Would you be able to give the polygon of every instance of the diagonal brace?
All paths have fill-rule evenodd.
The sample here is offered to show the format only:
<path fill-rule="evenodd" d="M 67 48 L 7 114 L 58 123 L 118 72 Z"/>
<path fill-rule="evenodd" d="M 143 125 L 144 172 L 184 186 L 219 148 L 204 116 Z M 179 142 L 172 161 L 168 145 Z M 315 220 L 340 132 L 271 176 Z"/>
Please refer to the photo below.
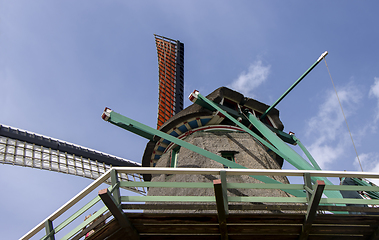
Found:
<path fill-rule="evenodd" d="M 98 193 L 101 199 L 104 203 L 122 228 L 123 228 L 129 233 L 130 237 L 130 239 L 136 239 L 136 240 L 140 238 L 138 233 L 137 231 L 132 225 L 127 217 L 121 209 L 120 205 L 116 204 L 116 201 L 111 194 L 107 188 L 106 189 L 100 190 Z"/>

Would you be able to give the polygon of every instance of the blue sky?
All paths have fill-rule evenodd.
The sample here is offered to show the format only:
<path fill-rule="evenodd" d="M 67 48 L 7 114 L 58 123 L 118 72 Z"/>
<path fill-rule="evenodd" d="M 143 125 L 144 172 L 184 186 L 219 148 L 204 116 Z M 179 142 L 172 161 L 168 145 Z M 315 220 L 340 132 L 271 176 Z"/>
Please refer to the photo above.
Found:
<path fill-rule="evenodd" d="M 326 58 L 365 171 L 379 171 L 378 129 L 379 123 L 379 34 L 377 27 L 379 17 L 376 10 L 379 4 L 374 1 L 157 1 L 0 1 L 0 123 L 60 139 L 135 161 L 140 162 L 147 140 L 105 122 L 100 117 L 105 106 L 152 127 L 156 127 L 158 90 L 158 66 L 153 33 L 179 40 L 185 44 L 185 97 L 195 89 L 206 95 L 221 86 L 229 86 L 270 105 L 326 50 L 330 52 Z M 277 107 L 286 130 L 294 132 L 325 170 L 360 170 L 355 154 L 325 63 L 321 62 Z M 4 239 L 17 239 L 53 212 L 92 181 L 78 177 L 32 169 L 1 165 L 0 172 L 3 193 L 0 204 L 1 220 L 0 231 Z M 185 98 L 185 107 L 191 103 Z"/>

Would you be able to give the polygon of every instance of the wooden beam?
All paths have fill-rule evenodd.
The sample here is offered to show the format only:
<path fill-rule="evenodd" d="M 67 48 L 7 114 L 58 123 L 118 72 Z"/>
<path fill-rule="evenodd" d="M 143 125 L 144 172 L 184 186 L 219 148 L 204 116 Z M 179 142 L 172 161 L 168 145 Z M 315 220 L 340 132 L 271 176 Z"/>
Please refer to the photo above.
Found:
<path fill-rule="evenodd" d="M 218 217 L 220 231 L 221 237 L 222 240 L 226 240 L 228 239 L 228 235 L 226 221 L 226 217 L 228 214 L 228 207 L 227 200 L 226 191 L 223 191 L 222 182 L 223 181 L 219 179 L 217 180 L 213 180 L 215 194 L 216 202 Z"/>
<path fill-rule="evenodd" d="M 303 224 L 302 231 L 300 235 L 299 240 L 303 240 L 308 239 L 309 234 L 314 220 L 315 219 L 318 207 L 320 201 L 325 187 L 325 182 L 320 180 L 317 180 L 314 190 L 308 202 L 308 206 L 306 215 L 305 220 Z"/>
<path fill-rule="evenodd" d="M 107 189 L 100 190 L 98 193 L 101 199 L 118 222 L 121 228 L 124 228 L 129 234 L 130 239 L 136 240 L 140 238 L 139 234 L 135 228 L 132 225 L 127 217 L 121 209 L 117 203 L 117 202 L 110 193 L 108 189 L 106 188 Z"/>

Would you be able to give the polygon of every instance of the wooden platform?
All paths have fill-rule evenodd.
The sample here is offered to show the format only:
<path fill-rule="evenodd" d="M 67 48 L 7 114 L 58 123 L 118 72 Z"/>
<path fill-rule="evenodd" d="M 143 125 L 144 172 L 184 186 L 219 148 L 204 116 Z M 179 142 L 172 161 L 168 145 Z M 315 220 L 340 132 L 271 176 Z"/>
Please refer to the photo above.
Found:
<path fill-rule="evenodd" d="M 127 213 L 130 223 L 136 230 L 140 240 L 151 239 L 193 239 L 197 240 L 201 239 L 205 239 L 209 240 L 222 238 L 220 232 L 217 214 L 177 213 Z M 299 239 L 302 228 L 305 218 L 305 214 L 263 214 L 243 213 L 235 214 L 231 213 L 227 218 L 227 238 L 232 240 L 247 239 L 252 239 L 273 240 L 271 239 L 292 240 Z M 313 222 L 308 239 L 348 239 L 379 239 L 378 232 L 379 216 L 375 215 L 324 214 L 319 214 Z M 129 235 L 130 232 L 120 227 L 117 221 L 113 219 L 102 228 L 86 239 L 90 240 L 97 239 L 107 239 L 111 240 L 122 239 L 135 239 Z"/>

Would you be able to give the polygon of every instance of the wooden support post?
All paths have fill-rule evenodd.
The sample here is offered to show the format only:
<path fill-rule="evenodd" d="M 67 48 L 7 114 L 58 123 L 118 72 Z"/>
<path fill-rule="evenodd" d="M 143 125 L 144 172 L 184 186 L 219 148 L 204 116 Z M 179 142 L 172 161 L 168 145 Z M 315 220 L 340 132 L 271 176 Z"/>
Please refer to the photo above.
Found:
<path fill-rule="evenodd" d="M 110 193 L 108 189 L 104 189 L 99 191 L 98 195 L 99 195 L 101 199 L 118 222 L 120 226 L 126 230 L 129 234 L 130 239 L 136 240 L 140 238 L 138 233 L 134 227 L 132 225 L 127 217 L 121 209 L 119 203 L 118 205 L 116 201 Z"/>
<path fill-rule="evenodd" d="M 115 199 L 117 204 L 118 206 L 121 202 L 121 198 L 120 193 L 119 186 L 116 185 L 119 185 L 119 180 L 117 171 L 113 169 L 110 173 L 111 177 L 111 183 L 112 187 L 116 187 L 116 188 L 113 192 L 114 199 Z"/>
<path fill-rule="evenodd" d="M 305 220 L 303 224 L 302 231 L 300 235 L 299 240 L 304 240 L 308 238 L 311 228 L 313 222 L 316 217 L 316 214 L 318 207 L 320 201 L 325 187 L 325 182 L 323 181 L 317 180 L 314 190 L 308 202 L 308 206 L 306 215 Z"/>
<path fill-rule="evenodd" d="M 55 240 L 54 231 L 53 225 L 51 220 L 46 220 L 45 225 L 46 234 L 46 238 L 44 239 L 49 240 Z"/>
<path fill-rule="evenodd" d="M 226 217 L 228 214 L 228 204 L 226 192 L 226 188 L 224 191 L 222 181 L 223 180 L 219 179 L 217 180 L 213 180 L 214 188 L 215 192 L 216 204 L 217 208 L 219 225 L 221 237 L 222 240 L 227 240 L 228 238 L 227 226 L 226 221 Z M 220 174 L 222 179 L 223 177 L 225 180 L 225 170 L 220 172 L 224 172 L 224 175 Z"/>

